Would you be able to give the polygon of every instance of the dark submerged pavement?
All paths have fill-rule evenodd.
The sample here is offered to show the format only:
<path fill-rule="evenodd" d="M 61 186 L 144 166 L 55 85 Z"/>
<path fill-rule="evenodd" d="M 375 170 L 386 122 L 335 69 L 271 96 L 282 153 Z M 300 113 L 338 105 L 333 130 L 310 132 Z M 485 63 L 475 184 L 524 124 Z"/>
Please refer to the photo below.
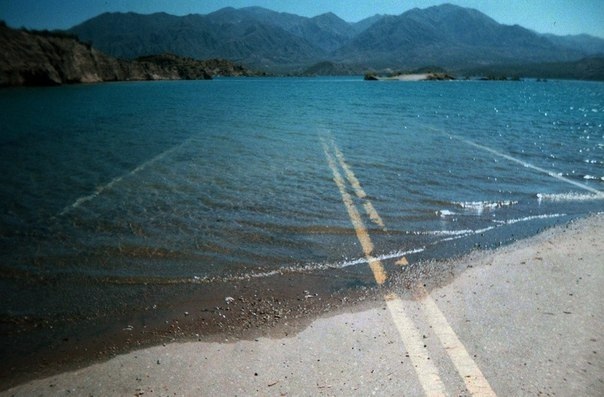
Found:
<path fill-rule="evenodd" d="M 475 252 L 457 260 L 419 264 L 412 263 L 389 283 L 348 305 L 323 309 L 327 314 L 313 322 L 288 320 L 272 327 L 265 327 L 246 340 L 225 331 L 211 341 L 170 343 L 134 351 L 88 367 L 29 382 L 6 391 L 2 395 L 370 395 L 575 395 L 596 396 L 604 394 L 604 333 L 601 289 L 604 285 L 604 215 L 600 214 L 546 231 L 532 238 L 492 251 Z M 413 331 L 420 335 L 421 345 L 412 347 L 405 343 L 388 303 L 380 297 L 389 293 L 397 294 L 401 302 L 399 314 L 411 320 Z M 426 308 L 428 300 L 433 301 L 460 342 L 459 347 L 443 344 L 442 333 Z M 455 357 L 463 349 L 484 377 L 490 389 L 476 389 Z M 427 374 L 418 372 L 418 359 L 429 361 L 436 372 Z M 319 297 L 308 293 L 302 299 L 310 301 Z M 428 297 L 417 293 L 418 288 L 429 291 Z"/>

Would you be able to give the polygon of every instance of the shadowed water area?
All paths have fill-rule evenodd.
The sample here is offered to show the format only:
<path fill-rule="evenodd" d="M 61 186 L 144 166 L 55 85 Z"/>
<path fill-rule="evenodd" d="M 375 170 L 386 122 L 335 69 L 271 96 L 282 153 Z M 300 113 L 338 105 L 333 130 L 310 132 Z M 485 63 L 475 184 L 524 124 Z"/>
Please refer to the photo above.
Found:
<path fill-rule="evenodd" d="M 385 261 L 389 272 L 403 271 L 393 263 L 404 256 L 413 262 L 456 256 L 475 248 L 495 247 L 532 234 L 546 227 L 604 210 L 604 86 L 600 83 L 564 81 L 536 82 L 365 82 L 358 78 L 232 79 L 69 86 L 46 89 L 7 89 L 0 91 L 0 204 L 0 325 L 5 377 L 13 361 L 50 348 L 84 329 L 91 335 L 112 335 L 132 326 L 128 318 L 144 325 L 148 314 L 178 306 L 192 296 L 201 297 L 195 304 L 202 309 L 216 306 L 233 287 L 281 288 L 282 295 L 303 293 L 309 284 L 326 293 L 373 285 L 372 277 L 325 155 L 334 157 L 358 208 L 370 200 L 382 221 L 363 216 L 375 247 L 373 255 Z M 357 196 L 350 174 L 361 184 L 366 197 Z"/>

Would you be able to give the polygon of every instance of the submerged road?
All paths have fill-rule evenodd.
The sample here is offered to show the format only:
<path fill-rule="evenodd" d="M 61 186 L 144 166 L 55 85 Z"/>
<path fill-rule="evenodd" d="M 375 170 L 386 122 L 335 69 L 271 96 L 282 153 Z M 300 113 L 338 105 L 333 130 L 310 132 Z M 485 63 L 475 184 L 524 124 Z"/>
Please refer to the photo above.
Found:
<path fill-rule="evenodd" d="M 378 300 L 316 320 L 301 331 L 286 327 L 266 332 L 268 336 L 250 340 L 176 343 L 135 351 L 89 367 L 21 385 L 0 395 L 31 396 L 99 395 L 140 396 L 158 395 L 197 396 L 210 395 L 233 396 L 424 396 L 440 395 L 455 396 L 482 395 L 492 392 L 499 396 L 600 396 L 604 394 L 604 309 L 601 292 L 604 282 L 604 213 L 566 226 L 562 226 L 491 252 L 479 252 L 446 265 L 452 267 L 461 266 L 467 269 L 448 285 L 434 288 L 425 296 L 389 301 Z M 490 390 L 469 389 L 453 356 L 465 351 L 490 385 Z M 401 342 L 400 327 L 409 327 L 420 339 Z M 434 309 L 443 314 L 455 337 L 444 334 Z M 390 288 L 396 295 L 404 295 L 404 285 L 395 282 Z"/>
<path fill-rule="evenodd" d="M 322 139 L 326 158 L 366 259 L 380 288 L 381 299 L 316 320 L 305 329 L 294 332 L 286 326 L 256 340 L 175 343 L 132 352 L 83 369 L 27 383 L 0 394 L 21 396 L 38 395 L 155 395 L 293 396 L 306 395 L 454 396 L 567 395 L 604 396 L 604 308 L 600 291 L 604 285 L 604 214 L 596 215 L 490 252 L 479 252 L 443 265 L 465 270 L 447 286 L 424 287 L 425 279 L 403 279 L 400 272 L 386 272 L 394 266 L 413 266 L 404 257 L 386 265 L 373 255 L 373 244 L 365 222 L 371 222 L 383 229 L 387 227 L 367 197 L 360 182 L 334 142 Z"/>
<path fill-rule="evenodd" d="M 474 396 L 496 396 L 488 382 L 459 339 L 448 323 L 446 318 L 434 302 L 421 283 L 416 283 L 412 288 L 419 303 L 419 308 L 423 313 L 441 344 L 445 349 L 459 376 L 464 382 L 469 394 Z M 347 164 L 342 153 L 333 141 L 328 144 L 323 138 L 322 143 L 326 157 L 358 238 L 378 285 L 382 285 L 386 280 L 387 276 L 382 263 L 373 257 L 373 246 L 370 237 L 350 196 L 347 192 L 342 178 L 330 149 L 332 149 L 347 177 L 348 181 L 359 199 L 363 200 L 363 205 L 369 218 L 385 229 L 385 225 L 367 196 L 353 172 Z M 393 320 L 400 335 L 402 343 L 407 348 L 409 357 L 414 365 L 417 377 L 426 395 L 433 396 L 446 396 L 447 392 L 438 369 L 430 359 L 429 354 L 424 348 L 423 340 L 419 330 L 407 311 L 400 297 L 393 291 L 383 296 Z M 397 263 L 405 264 L 405 259 Z"/>

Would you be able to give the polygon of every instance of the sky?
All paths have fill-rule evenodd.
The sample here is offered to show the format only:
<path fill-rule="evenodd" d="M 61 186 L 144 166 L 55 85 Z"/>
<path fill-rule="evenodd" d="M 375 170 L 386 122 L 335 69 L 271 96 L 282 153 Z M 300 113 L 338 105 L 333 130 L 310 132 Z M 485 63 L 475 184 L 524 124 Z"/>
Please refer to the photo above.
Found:
<path fill-rule="evenodd" d="M 376 14 L 398 15 L 414 7 L 423 8 L 447 2 L 465 7 L 475 8 L 501 23 L 509 25 L 517 24 L 541 33 L 552 33 L 560 35 L 585 33 L 604 38 L 604 0 L 355 0 L 0 0 L 0 20 L 4 20 L 9 26 L 36 29 L 66 29 L 104 12 L 126 12 L 130 11 L 144 14 L 163 12 L 175 15 L 198 14 L 206 14 L 227 6 L 238 8 L 249 6 L 259 6 L 282 12 L 286 12 L 309 17 L 331 11 L 346 21 L 354 22 Z"/>

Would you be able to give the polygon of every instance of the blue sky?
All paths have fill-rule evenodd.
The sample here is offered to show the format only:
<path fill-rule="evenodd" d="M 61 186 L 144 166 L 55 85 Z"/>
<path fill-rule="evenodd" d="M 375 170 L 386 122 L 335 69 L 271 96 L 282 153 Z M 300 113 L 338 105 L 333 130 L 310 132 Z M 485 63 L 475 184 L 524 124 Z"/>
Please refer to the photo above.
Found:
<path fill-rule="evenodd" d="M 260 6 L 282 12 L 287 12 L 305 16 L 312 16 L 331 11 L 347 21 L 354 22 L 378 13 L 398 15 L 409 9 L 416 7 L 423 8 L 444 3 L 446 0 L 435 1 L 431 0 L 0 0 L 0 18 L 13 27 L 25 27 L 37 29 L 61 29 L 68 28 L 104 12 L 111 11 L 150 13 L 161 11 L 176 15 L 195 13 L 205 14 L 227 6 L 238 8 L 253 5 Z M 604 0 L 448 0 L 449 3 L 477 9 L 501 23 L 508 24 L 518 24 L 542 33 L 569 34 L 587 33 L 604 38 Z"/>

